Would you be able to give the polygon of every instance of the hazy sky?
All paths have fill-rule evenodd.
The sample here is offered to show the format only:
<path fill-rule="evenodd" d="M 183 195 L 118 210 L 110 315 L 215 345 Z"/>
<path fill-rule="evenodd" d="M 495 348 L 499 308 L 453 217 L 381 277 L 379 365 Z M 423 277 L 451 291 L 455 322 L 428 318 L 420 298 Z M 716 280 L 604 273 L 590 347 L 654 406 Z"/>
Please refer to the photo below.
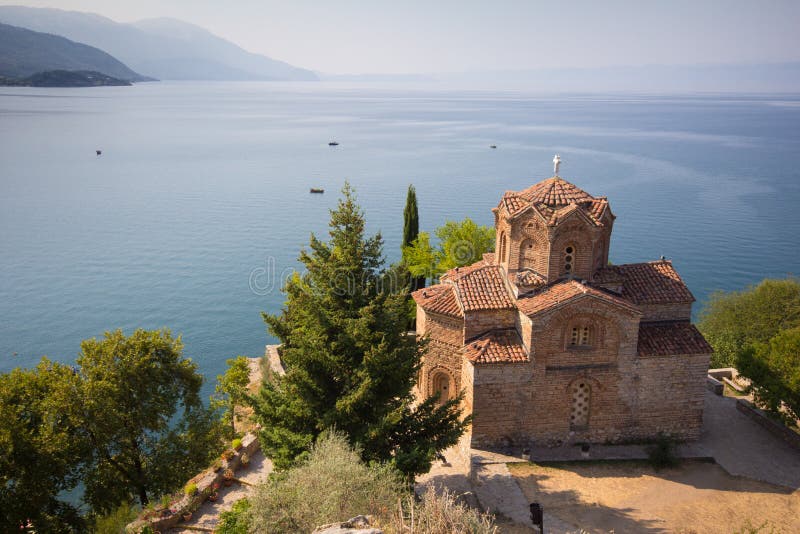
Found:
<path fill-rule="evenodd" d="M 0 4 L 45 7 L 94 12 L 122 22 L 155 17 L 173 17 L 197 24 L 248 49 L 307 68 L 332 73 L 453 72 L 494 69 L 524 69 L 544 67 L 598 67 L 616 65 L 774 62 L 800 61 L 800 0 L 673 0 L 667 1 L 621 0 L 460 0 L 25 0 L 0 0 Z"/>

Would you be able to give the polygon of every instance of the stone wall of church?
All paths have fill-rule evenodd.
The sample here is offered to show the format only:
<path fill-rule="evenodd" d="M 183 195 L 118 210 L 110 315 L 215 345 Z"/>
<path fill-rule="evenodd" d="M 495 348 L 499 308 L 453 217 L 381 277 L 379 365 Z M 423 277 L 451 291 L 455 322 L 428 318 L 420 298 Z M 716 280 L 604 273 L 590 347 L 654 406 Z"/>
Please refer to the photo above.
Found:
<path fill-rule="evenodd" d="M 701 431 L 705 392 L 705 380 L 708 370 L 710 354 L 705 355 L 684 355 L 641 357 L 637 359 L 635 381 L 638 399 L 636 422 L 637 426 L 636 433 L 641 436 L 655 436 L 661 431 L 683 439 L 699 439 Z"/>
<path fill-rule="evenodd" d="M 461 320 L 433 313 L 427 313 L 418 306 L 417 315 L 417 334 L 427 336 L 429 340 L 428 349 L 424 358 L 418 385 L 418 395 L 422 398 L 432 395 L 433 389 L 433 380 L 437 373 L 444 372 L 450 377 L 450 391 L 454 394 L 461 389 L 461 349 L 463 345 L 463 324 Z"/>
<path fill-rule="evenodd" d="M 484 310 L 469 312 L 466 315 L 464 326 L 464 339 L 469 340 L 493 329 L 504 328 L 510 328 L 515 326 L 516 319 L 518 312 L 514 309 L 509 310 Z"/>

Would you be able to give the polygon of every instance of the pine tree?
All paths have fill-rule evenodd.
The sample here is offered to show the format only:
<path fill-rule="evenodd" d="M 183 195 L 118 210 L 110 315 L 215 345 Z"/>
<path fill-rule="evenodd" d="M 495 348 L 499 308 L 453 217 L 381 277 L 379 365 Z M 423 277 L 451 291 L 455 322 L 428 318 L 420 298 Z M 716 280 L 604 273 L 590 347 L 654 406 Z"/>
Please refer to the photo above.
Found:
<path fill-rule="evenodd" d="M 286 285 L 287 301 L 280 315 L 262 314 L 270 332 L 282 341 L 280 353 L 287 374 L 270 377 L 252 401 L 256 419 L 263 426 L 259 436 L 263 447 L 278 468 L 286 468 L 305 455 L 318 435 L 328 428 L 343 432 L 353 445 L 358 444 L 365 461 L 389 461 L 409 477 L 427 470 L 436 453 L 456 443 L 468 423 L 460 419 L 457 399 L 439 407 L 434 398 L 414 407 L 412 391 L 426 345 L 405 332 L 406 290 L 399 291 L 391 284 L 393 271 L 384 269 L 381 236 L 365 237 L 365 219 L 355 201 L 353 189 L 347 183 L 337 209 L 331 212 L 330 241 L 326 243 L 312 235 L 308 251 L 301 251 L 300 260 L 307 270 L 303 275 L 295 274 Z"/>
<path fill-rule="evenodd" d="M 419 235 L 419 219 L 416 193 L 413 185 L 409 185 L 404 213 L 404 226 L 402 248 L 404 249 L 412 245 Z M 411 277 L 411 291 L 425 287 L 425 276 Z"/>

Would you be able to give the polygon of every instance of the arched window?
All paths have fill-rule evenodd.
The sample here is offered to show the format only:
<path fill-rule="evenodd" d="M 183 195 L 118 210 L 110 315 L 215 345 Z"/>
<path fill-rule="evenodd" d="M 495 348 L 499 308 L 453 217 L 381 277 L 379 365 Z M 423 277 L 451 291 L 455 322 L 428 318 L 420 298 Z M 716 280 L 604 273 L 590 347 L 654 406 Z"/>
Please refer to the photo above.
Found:
<path fill-rule="evenodd" d="M 577 430 L 588 428 L 590 410 L 591 394 L 591 390 L 587 382 L 583 380 L 579 380 L 573 383 L 571 390 L 571 398 L 570 429 Z"/>
<path fill-rule="evenodd" d="M 432 383 L 433 388 L 432 395 L 438 398 L 439 405 L 443 404 L 449 400 L 450 396 L 450 379 L 448 374 L 444 372 L 439 372 L 434 375 Z"/>
<path fill-rule="evenodd" d="M 506 236 L 505 232 L 501 232 L 500 238 L 499 257 L 499 262 L 506 262 L 506 251 L 507 247 L 506 240 Z"/>
<path fill-rule="evenodd" d="M 576 251 L 574 245 L 567 245 L 564 250 L 562 267 L 563 273 L 569 275 L 573 272 L 574 260 Z"/>
<path fill-rule="evenodd" d="M 585 323 L 583 324 L 573 325 L 570 332 L 570 336 L 569 345 L 572 347 L 590 347 L 592 344 L 592 334 L 593 334 L 591 325 Z"/>

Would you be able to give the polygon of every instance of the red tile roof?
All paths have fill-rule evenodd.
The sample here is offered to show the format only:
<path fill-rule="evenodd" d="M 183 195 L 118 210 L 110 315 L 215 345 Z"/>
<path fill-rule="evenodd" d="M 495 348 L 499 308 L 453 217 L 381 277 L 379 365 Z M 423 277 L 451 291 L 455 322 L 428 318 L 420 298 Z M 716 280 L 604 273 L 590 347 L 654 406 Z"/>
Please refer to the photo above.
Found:
<path fill-rule="evenodd" d="M 575 210 L 581 210 L 596 226 L 603 226 L 601 219 L 609 204 L 605 197 L 593 197 L 573 184 L 559 177 L 552 177 L 519 192 L 508 191 L 504 194 L 498 207 L 504 207 L 512 217 L 521 213 L 526 209 L 532 206 L 543 216 L 549 226 L 553 226 Z"/>
<path fill-rule="evenodd" d="M 517 303 L 518 308 L 527 315 L 533 315 L 560 305 L 574 298 L 586 295 L 606 301 L 636 312 L 640 311 L 628 301 L 614 295 L 574 280 L 567 280 L 558 282 L 532 294 L 520 297 Z"/>
<path fill-rule="evenodd" d="M 455 294 L 455 288 L 449 283 L 435 285 L 415 291 L 411 294 L 417 304 L 427 311 L 458 318 L 463 318 L 464 316 Z"/>
<path fill-rule="evenodd" d="M 693 302 L 695 298 L 667 259 L 653 262 L 610 266 L 602 269 L 592 278 L 595 282 L 601 284 L 622 281 L 623 286 L 622 296 L 636 304 L 654 304 L 687 303 Z"/>
<path fill-rule="evenodd" d="M 516 280 L 518 285 L 527 287 L 544 285 L 546 283 L 546 279 L 532 270 L 527 269 L 517 273 Z"/>
<path fill-rule="evenodd" d="M 530 360 L 518 334 L 515 329 L 498 329 L 486 333 L 466 343 L 464 347 L 464 356 L 474 364 L 526 362 Z"/>
<path fill-rule="evenodd" d="M 640 325 L 638 340 L 638 355 L 643 356 L 657 356 L 703 354 L 711 354 L 713 349 L 694 325 L 688 322 L 654 323 L 644 323 Z"/>
<path fill-rule="evenodd" d="M 482 261 L 471 266 L 462 268 L 452 274 L 448 279 L 457 289 L 457 296 L 464 310 L 468 311 L 498 309 L 515 309 L 514 299 L 507 289 L 502 268 L 495 265 L 487 265 Z"/>
<path fill-rule="evenodd" d="M 559 177 L 555 176 L 540 182 L 524 190 L 518 192 L 517 195 L 530 203 L 538 204 L 542 204 L 553 207 L 565 206 L 571 204 L 578 204 L 595 200 L 592 196 L 587 193 L 573 184 Z"/>

